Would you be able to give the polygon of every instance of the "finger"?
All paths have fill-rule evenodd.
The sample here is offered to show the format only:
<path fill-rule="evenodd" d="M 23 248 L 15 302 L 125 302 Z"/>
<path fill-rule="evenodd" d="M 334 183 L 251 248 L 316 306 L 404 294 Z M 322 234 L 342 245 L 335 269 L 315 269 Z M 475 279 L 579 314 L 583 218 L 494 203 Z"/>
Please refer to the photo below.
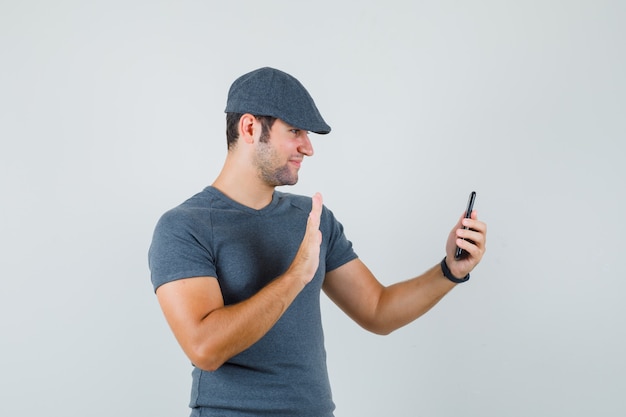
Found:
<path fill-rule="evenodd" d="M 467 229 L 458 229 L 456 234 L 458 239 L 462 240 L 467 241 L 471 244 L 473 244 L 478 247 L 481 248 L 484 246 L 485 238 L 484 234 L 473 230 Z"/>
<path fill-rule="evenodd" d="M 310 221 L 314 222 L 318 227 L 320 221 L 323 204 L 323 200 L 320 193 L 316 193 L 312 198 L 312 207 L 309 216 Z"/>
<path fill-rule="evenodd" d="M 472 228 L 466 229 L 457 229 L 456 233 L 457 239 L 457 246 L 467 251 L 474 257 L 480 258 L 485 250 L 486 242 L 486 225 L 480 221 L 472 225 L 482 230 L 477 230 Z"/>
<path fill-rule="evenodd" d="M 484 222 L 478 220 L 472 219 L 463 219 L 461 228 L 457 229 L 457 236 L 467 237 L 471 239 L 470 235 L 475 237 L 477 236 L 473 233 L 477 233 L 483 236 L 483 238 L 485 234 L 486 236 L 487 226 Z"/>
<path fill-rule="evenodd" d="M 320 211 L 320 213 L 322 208 L 323 202 L 323 198 L 321 194 L 322 193 L 316 192 L 312 197 L 312 209 L 316 209 Z"/>
<path fill-rule="evenodd" d="M 477 218 L 477 214 L 476 210 L 473 210 L 471 213 L 469 218 L 465 216 L 467 215 L 466 212 L 463 212 L 458 221 L 457 226 L 460 227 L 466 226 L 466 221 L 474 219 L 475 221 Z"/>
<path fill-rule="evenodd" d="M 474 218 L 474 219 L 469 218 L 467 219 L 462 219 L 461 223 L 463 227 L 477 231 L 482 233 L 486 233 L 487 228 L 485 223 Z"/>
<path fill-rule="evenodd" d="M 311 245 L 310 248 L 319 251 L 319 245 L 321 244 L 322 238 L 320 228 L 321 216 L 323 204 L 321 193 L 316 193 L 312 198 L 312 205 L 307 222 L 307 227 L 305 237 L 306 242 Z"/>
<path fill-rule="evenodd" d="M 462 260 L 476 260 L 480 261 L 483 251 L 477 246 L 471 242 L 467 240 L 461 239 L 457 239 L 456 243 L 458 247 L 464 250 L 468 255 Z"/>

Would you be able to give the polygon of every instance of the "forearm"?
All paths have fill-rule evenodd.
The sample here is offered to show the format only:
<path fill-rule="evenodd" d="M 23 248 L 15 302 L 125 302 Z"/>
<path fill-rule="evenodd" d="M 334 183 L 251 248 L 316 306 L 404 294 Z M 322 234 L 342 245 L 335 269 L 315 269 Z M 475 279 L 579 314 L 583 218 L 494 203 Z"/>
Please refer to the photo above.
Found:
<path fill-rule="evenodd" d="M 436 265 L 421 275 L 412 279 L 394 284 L 385 288 L 381 292 L 375 312 L 372 319 L 371 330 L 380 334 L 387 334 L 413 321 L 427 312 L 435 305 L 456 285 L 444 277 L 440 266 Z"/>
<path fill-rule="evenodd" d="M 471 218 L 461 217 L 450 233 L 446 245 L 446 252 L 447 256 L 444 260 L 449 279 L 445 277 L 441 265 L 436 265 L 418 277 L 383 289 L 378 298 L 375 319 L 376 326 L 384 333 L 388 333 L 413 321 L 428 311 L 444 297 L 456 284 L 453 280 L 466 276 L 481 260 L 485 250 L 486 230 L 486 224 L 478 220 L 476 212 L 472 211 Z M 459 259 L 453 258 L 457 247 L 466 250 L 465 256 Z"/>
<path fill-rule="evenodd" d="M 219 308 L 211 312 L 202 319 L 196 329 L 195 342 L 191 344 L 191 351 L 186 353 L 195 365 L 203 369 L 211 371 L 217 369 L 227 360 L 250 347 L 265 335 L 274 325 L 284 313 L 304 286 L 303 282 L 292 274 L 286 273 L 273 281 L 250 298 L 239 303 Z"/>
<path fill-rule="evenodd" d="M 455 281 L 464 282 L 458 278 L 465 277 L 478 264 L 485 250 L 486 225 L 476 219 L 476 213 L 472 211 L 472 219 L 461 218 L 449 235 L 446 245 L 446 262 L 449 278 L 444 277 L 441 264 L 434 266 L 418 277 L 386 287 L 382 285 L 360 259 L 355 259 L 331 271 L 326 274 L 323 288 L 325 292 L 341 309 L 366 330 L 380 334 L 387 334 L 413 321 L 428 311 L 436 304 L 456 285 Z M 467 255 L 460 259 L 454 259 L 454 253 L 457 245 L 466 251 Z"/>

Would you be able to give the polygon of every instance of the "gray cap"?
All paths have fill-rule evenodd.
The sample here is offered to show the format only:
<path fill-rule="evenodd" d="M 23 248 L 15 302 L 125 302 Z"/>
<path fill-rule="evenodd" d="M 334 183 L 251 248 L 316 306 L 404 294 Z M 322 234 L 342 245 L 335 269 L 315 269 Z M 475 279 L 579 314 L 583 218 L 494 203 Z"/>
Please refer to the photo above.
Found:
<path fill-rule="evenodd" d="M 229 90 L 225 113 L 249 113 L 254 115 L 275 117 L 294 127 L 320 134 L 328 134 L 332 128 L 324 121 L 311 96 L 301 83 L 291 75 L 276 69 L 264 67 L 245 74 L 234 81 Z"/>

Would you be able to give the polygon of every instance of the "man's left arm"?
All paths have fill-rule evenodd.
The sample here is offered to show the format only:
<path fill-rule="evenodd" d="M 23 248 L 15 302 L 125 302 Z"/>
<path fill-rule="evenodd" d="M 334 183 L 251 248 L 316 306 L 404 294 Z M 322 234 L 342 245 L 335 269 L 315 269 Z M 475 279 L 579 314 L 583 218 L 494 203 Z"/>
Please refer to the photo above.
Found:
<path fill-rule="evenodd" d="M 413 321 L 428 311 L 457 284 L 445 277 L 439 263 L 417 277 L 388 286 L 383 286 L 361 260 L 355 259 L 326 274 L 323 288 L 326 294 L 349 316 L 365 329 L 378 334 L 387 334 Z M 463 278 L 480 262 L 485 251 L 486 233 L 486 224 L 478 220 L 475 210 L 470 219 L 461 218 L 449 234 L 446 246 L 446 263 L 450 272 L 454 277 Z M 468 252 L 461 260 L 454 260 L 454 253 L 457 245 Z"/>

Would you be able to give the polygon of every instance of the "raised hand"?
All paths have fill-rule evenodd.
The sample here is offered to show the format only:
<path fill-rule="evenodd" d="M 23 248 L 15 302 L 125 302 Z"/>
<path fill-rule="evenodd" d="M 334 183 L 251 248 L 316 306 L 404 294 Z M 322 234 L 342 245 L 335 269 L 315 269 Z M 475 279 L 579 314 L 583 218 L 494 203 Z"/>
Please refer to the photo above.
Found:
<path fill-rule="evenodd" d="M 316 193 L 312 198 L 312 208 L 308 218 L 304 237 L 297 253 L 292 263 L 287 272 L 295 275 L 299 277 L 305 285 L 310 282 L 318 269 L 319 263 L 320 246 L 322 241 L 322 235 L 319 229 L 323 202 L 322 197 L 320 193 Z"/>
<path fill-rule="evenodd" d="M 455 277 L 461 278 L 468 274 L 480 261 L 484 254 L 485 250 L 487 227 L 485 223 L 478 220 L 476 211 L 473 210 L 470 218 L 461 217 L 449 235 L 446 246 L 446 262 L 452 273 Z M 468 252 L 465 256 L 458 260 L 454 258 L 456 246 Z"/>

